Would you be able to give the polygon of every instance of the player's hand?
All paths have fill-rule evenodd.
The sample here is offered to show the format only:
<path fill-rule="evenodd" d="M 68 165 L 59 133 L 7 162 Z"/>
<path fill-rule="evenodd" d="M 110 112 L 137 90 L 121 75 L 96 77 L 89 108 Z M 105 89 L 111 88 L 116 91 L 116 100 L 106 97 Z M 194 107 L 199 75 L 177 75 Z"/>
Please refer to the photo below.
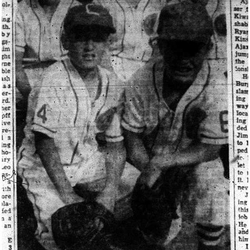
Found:
<path fill-rule="evenodd" d="M 137 183 L 143 185 L 147 185 L 150 189 L 156 181 L 160 176 L 162 171 L 160 168 L 155 167 L 149 163 L 147 169 L 142 172 L 137 181 Z"/>
<path fill-rule="evenodd" d="M 107 186 L 109 187 L 105 187 L 103 191 L 97 196 L 96 201 L 97 202 L 103 205 L 107 209 L 112 212 L 114 211 L 115 204 L 117 193 L 117 188 L 116 188 L 113 186 Z"/>
<path fill-rule="evenodd" d="M 138 179 L 138 182 L 141 184 L 145 184 L 149 187 L 152 187 L 153 185 L 159 177 L 162 171 L 164 170 L 164 171 L 172 167 L 174 167 L 176 166 L 175 159 L 174 155 L 169 154 L 161 154 L 154 156 L 149 163 L 147 167 L 142 173 Z"/>
<path fill-rule="evenodd" d="M 157 155 L 152 158 L 149 164 L 149 168 L 157 168 L 162 170 L 166 170 L 172 167 L 175 167 L 176 165 L 175 156 L 172 154 L 159 154 L 161 155 Z"/>

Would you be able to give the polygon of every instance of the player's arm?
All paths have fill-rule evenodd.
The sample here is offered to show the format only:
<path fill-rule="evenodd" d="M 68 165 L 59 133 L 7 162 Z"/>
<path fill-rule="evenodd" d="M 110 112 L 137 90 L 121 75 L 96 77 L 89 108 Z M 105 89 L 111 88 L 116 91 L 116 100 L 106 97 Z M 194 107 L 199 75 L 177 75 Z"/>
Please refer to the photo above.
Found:
<path fill-rule="evenodd" d="M 189 166 L 193 166 L 199 164 L 203 162 L 206 162 L 214 160 L 219 157 L 219 155 L 222 145 L 207 144 L 197 141 L 189 146 L 188 148 L 184 149 L 173 154 L 165 154 L 164 151 L 161 155 L 157 155 L 151 160 L 150 165 L 157 167 L 158 167 L 163 170 L 168 168 L 171 167 L 180 166 L 184 167 Z"/>
<path fill-rule="evenodd" d="M 131 84 L 129 82 L 125 91 L 125 109 L 123 113 L 122 121 L 122 125 L 124 130 L 124 138 L 125 146 L 127 151 L 127 155 L 128 161 L 132 163 L 137 169 L 141 171 L 145 168 L 149 161 L 149 157 L 142 140 L 142 134 L 146 127 L 144 113 L 145 115 L 144 108 L 144 104 L 147 93 L 145 95 L 145 90 L 144 86 L 137 85 L 137 80 L 131 80 Z"/>
<path fill-rule="evenodd" d="M 27 102 L 28 96 L 31 90 L 30 84 L 29 84 L 27 76 L 23 68 L 22 63 L 25 51 L 26 44 L 25 33 L 25 23 L 23 11 L 24 11 L 22 7 L 19 5 L 17 10 L 15 22 L 15 54 L 16 74 L 16 86 Z"/>
<path fill-rule="evenodd" d="M 124 129 L 124 138 L 125 144 L 127 151 L 127 155 L 128 161 L 132 163 L 132 165 L 136 167 L 138 170 L 142 171 L 145 169 L 149 162 L 149 157 L 146 150 L 142 140 L 141 138 L 141 134 L 140 134 Z"/>
<path fill-rule="evenodd" d="M 222 145 L 207 144 L 200 142 L 195 142 L 187 148 L 177 152 L 173 154 L 164 153 L 164 149 L 162 154 L 154 156 L 148 165 L 141 178 L 141 181 L 145 183 L 150 187 L 153 185 L 158 178 L 160 176 L 161 172 L 173 167 L 191 167 L 201 163 L 210 161 L 214 160 L 219 157 L 219 155 Z"/>
<path fill-rule="evenodd" d="M 120 122 L 120 113 L 117 107 L 115 109 L 114 107 L 109 109 L 98 117 L 96 123 L 98 128 L 102 131 L 104 131 L 106 143 L 105 147 L 103 152 L 105 156 L 106 178 L 106 184 L 104 189 L 101 193 L 97 198 L 97 202 L 102 203 L 105 207 L 111 211 L 114 211 L 115 202 L 120 181 L 121 176 L 125 165 L 126 157 L 126 153 L 124 145 Z"/>
<path fill-rule="evenodd" d="M 67 204 L 82 201 L 82 199 L 74 193 L 70 183 L 66 176 L 60 157 L 58 150 L 55 143 L 55 139 L 60 130 L 63 121 L 60 120 L 61 112 L 64 108 L 61 104 L 60 92 L 60 88 L 51 86 L 58 86 L 55 82 L 58 76 L 50 73 L 54 71 L 50 71 L 45 73 L 44 78 L 38 93 L 37 94 L 37 100 L 36 105 L 34 108 L 34 114 L 33 123 L 31 128 L 35 136 L 35 144 L 37 152 L 49 177 L 60 195 L 61 199 Z"/>
<path fill-rule="evenodd" d="M 107 142 L 106 146 L 104 150 L 105 157 L 106 177 L 106 184 L 104 189 L 97 198 L 97 202 L 98 202 L 102 204 L 109 210 L 113 212 L 116 198 L 121 176 L 125 165 L 126 157 L 126 152 L 122 141 L 119 142 Z"/>
<path fill-rule="evenodd" d="M 218 98 L 210 101 L 203 111 L 200 109 L 193 109 L 193 111 L 189 114 L 192 119 L 188 119 L 188 124 L 192 123 L 192 126 L 187 131 L 187 135 L 194 141 L 188 148 L 180 150 L 175 153 L 170 155 L 163 152 L 163 154 L 155 156 L 150 163 L 150 168 L 157 168 L 163 170 L 172 167 L 179 166 L 183 167 L 190 166 L 194 166 L 203 162 L 208 162 L 220 157 L 220 152 L 223 146 L 227 144 L 228 122 L 227 114 L 228 114 L 226 107 L 227 102 L 223 100 L 224 96 L 224 93 L 219 94 L 213 93 L 212 97 Z M 196 120 L 203 116 L 201 121 Z M 192 131 L 192 133 L 188 132 Z"/>
<path fill-rule="evenodd" d="M 39 155 L 45 169 L 52 182 L 56 188 L 56 189 L 60 195 L 61 199 L 67 204 L 71 204 L 77 202 L 83 201 L 82 198 L 75 194 L 71 185 L 67 178 L 62 166 L 59 154 L 58 153 L 53 139 L 42 133 L 38 132 L 34 132 L 35 134 L 35 144 L 38 155 Z"/>
<path fill-rule="evenodd" d="M 22 63 L 23 58 L 24 54 L 25 53 L 17 50 L 15 52 L 16 74 L 16 86 L 17 88 L 23 96 L 26 101 L 28 100 L 28 96 L 31 90 L 31 87 L 29 83 L 28 78 L 23 68 Z"/>

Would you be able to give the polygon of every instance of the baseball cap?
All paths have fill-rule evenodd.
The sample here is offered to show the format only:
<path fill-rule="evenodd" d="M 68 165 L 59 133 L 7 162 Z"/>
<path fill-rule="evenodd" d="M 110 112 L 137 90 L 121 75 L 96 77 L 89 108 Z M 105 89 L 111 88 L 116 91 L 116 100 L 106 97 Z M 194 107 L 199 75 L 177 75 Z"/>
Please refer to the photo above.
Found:
<path fill-rule="evenodd" d="M 92 4 L 85 4 L 77 6 L 74 7 L 69 10 L 65 18 L 64 23 L 64 29 L 66 33 L 66 34 L 70 34 L 74 27 L 85 26 L 83 27 L 90 26 L 98 26 L 105 29 L 108 33 L 113 33 L 117 32 L 113 25 L 113 20 L 111 15 L 110 15 L 108 10 L 100 5 L 96 5 L 91 3 Z"/>
<path fill-rule="evenodd" d="M 185 1 L 177 4 L 168 5 L 163 8 L 160 14 L 158 27 L 157 32 L 160 39 L 169 40 L 173 40 L 192 41 L 206 43 L 213 33 L 213 27 L 212 20 L 207 11 L 204 5 L 196 3 Z"/>

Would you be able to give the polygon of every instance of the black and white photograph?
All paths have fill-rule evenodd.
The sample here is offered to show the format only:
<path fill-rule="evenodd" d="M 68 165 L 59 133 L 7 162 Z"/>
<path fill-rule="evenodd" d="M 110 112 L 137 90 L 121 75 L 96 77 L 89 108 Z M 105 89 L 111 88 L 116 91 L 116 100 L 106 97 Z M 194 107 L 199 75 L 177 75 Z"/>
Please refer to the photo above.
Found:
<path fill-rule="evenodd" d="M 2 229 L 7 229 L 4 249 L 29 250 L 235 250 L 248 249 L 249 235 L 248 156 L 248 1 L 243 0 L 168 0 L 8 0 L 3 4 L 2 31 L 2 126 L 13 125 L 9 131 L 2 129 L 2 178 L 1 213 Z M 7 22 L 7 7 L 12 21 Z"/>

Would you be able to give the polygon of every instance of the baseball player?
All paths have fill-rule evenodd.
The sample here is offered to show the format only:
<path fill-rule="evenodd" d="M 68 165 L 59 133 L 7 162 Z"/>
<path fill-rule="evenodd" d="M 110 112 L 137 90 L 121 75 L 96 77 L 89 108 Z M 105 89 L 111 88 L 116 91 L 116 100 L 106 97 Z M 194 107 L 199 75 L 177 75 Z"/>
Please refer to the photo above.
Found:
<path fill-rule="evenodd" d="M 34 118 L 30 127 L 33 133 L 27 133 L 20 151 L 20 158 L 18 164 L 19 173 L 23 179 L 23 184 L 33 205 L 38 225 L 37 238 L 46 249 L 57 249 L 51 233 L 51 215 L 61 207 L 66 205 L 83 201 L 82 197 L 76 194 L 73 187 L 83 191 L 88 190 L 98 193 L 96 201 L 104 206 L 113 213 L 121 173 L 125 160 L 119 117 L 121 108 L 120 100 L 123 86 L 116 75 L 99 66 L 102 56 L 108 47 L 109 35 L 115 33 L 111 15 L 106 9 L 98 5 L 88 4 L 71 8 L 64 21 L 64 32 L 62 38 L 64 48 L 69 51 L 69 57 L 50 66 L 44 74 L 42 86 L 37 94 L 36 102 L 34 108 Z M 96 141 L 102 141 L 106 146 L 101 148 Z"/>
<path fill-rule="evenodd" d="M 103 6 L 109 10 L 114 19 L 114 25 L 117 31 L 112 37 L 112 41 L 110 49 L 111 59 L 111 65 L 118 76 L 123 80 L 128 80 L 132 75 L 135 72 L 149 60 L 153 52 L 152 47 L 149 42 L 150 37 L 154 35 L 154 26 L 158 15 L 161 9 L 165 6 L 166 0 L 139 0 L 135 1 L 123 0 L 94 0 L 94 2 Z"/>
<path fill-rule="evenodd" d="M 40 87 L 42 75 L 45 69 L 50 65 L 61 58 L 66 52 L 62 47 L 60 43 L 60 38 L 63 20 L 69 8 L 80 3 L 71 0 L 67 1 L 53 0 L 32 0 L 30 1 L 24 0 L 18 3 L 17 8 L 15 22 L 15 49 L 16 71 L 16 139 L 17 151 L 20 147 L 24 136 L 24 128 L 26 124 L 27 105 L 29 93 L 33 87 Z M 18 219 L 19 225 L 17 226 L 21 228 L 25 227 L 27 231 L 22 230 L 18 235 L 20 249 L 22 249 L 21 243 L 26 244 L 25 249 L 34 248 L 38 249 L 37 246 L 31 246 L 31 242 L 34 241 L 29 238 L 29 233 L 33 238 L 35 227 L 29 227 L 29 222 L 32 221 L 33 217 L 32 209 L 27 209 L 30 205 L 24 192 L 18 181 Z M 28 120 L 32 119 L 32 109 L 33 105 L 31 101 L 28 116 Z M 25 132 L 28 133 L 29 129 Z"/>
<path fill-rule="evenodd" d="M 19 148 L 23 137 L 22 132 L 25 122 L 28 96 L 32 88 L 40 85 L 41 78 L 44 71 L 47 67 L 64 56 L 66 51 L 61 44 L 60 39 L 62 28 L 62 23 L 69 8 L 81 4 L 75 0 L 59 1 L 61 0 L 32 0 L 30 1 L 24 0 L 18 3 L 15 22 L 15 48 L 16 70 L 16 85 L 17 89 L 16 93 L 17 113 L 17 145 Z"/>
<path fill-rule="evenodd" d="M 166 6 L 161 12 L 157 32 L 159 36 L 158 43 L 163 58 L 151 62 L 137 72 L 128 83 L 126 90 L 125 112 L 123 116 L 122 123 L 128 156 L 135 166 L 142 171 L 135 188 L 133 208 L 136 216 L 140 217 L 141 221 L 138 221 L 139 228 L 146 239 L 156 244 L 165 246 L 179 232 L 175 227 L 181 219 L 181 205 L 182 195 L 181 188 L 183 183 L 187 182 L 189 186 L 189 199 L 193 199 L 195 205 L 194 214 L 194 221 L 196 226 L 200 250 L 217 249 L 224 227 L 227 222 L 227 209 L 228 187 L 227 180 L 223 177 L 224 171 L 222 161 L 219 154 L 223 146 L 227 144 L 228 121 L 227 116 L 227 106 L 226 67 L 223 71 L 214 72 L 206 59 L 211 45 L 211 37 L 213 33 L 213 27 L 211 18 L 201 3 L 184 2 Z M 152 204 L 149 193 L 161 193 L 168 192 L 167 196 L 162 196 L 167 204 L 158 199 L 151 199 L 159 203 Z M 166 220 L 168 212 L 171 217 L 170 223 Z M 145 213 L 146 209 L 151 209 L 150 213 Z M 156 210 L 162 211 L 158 215 Z M 144 202 L 140 203 L 143 196 Z M 171 225 L 170 229 L 165 224 Z"/>

